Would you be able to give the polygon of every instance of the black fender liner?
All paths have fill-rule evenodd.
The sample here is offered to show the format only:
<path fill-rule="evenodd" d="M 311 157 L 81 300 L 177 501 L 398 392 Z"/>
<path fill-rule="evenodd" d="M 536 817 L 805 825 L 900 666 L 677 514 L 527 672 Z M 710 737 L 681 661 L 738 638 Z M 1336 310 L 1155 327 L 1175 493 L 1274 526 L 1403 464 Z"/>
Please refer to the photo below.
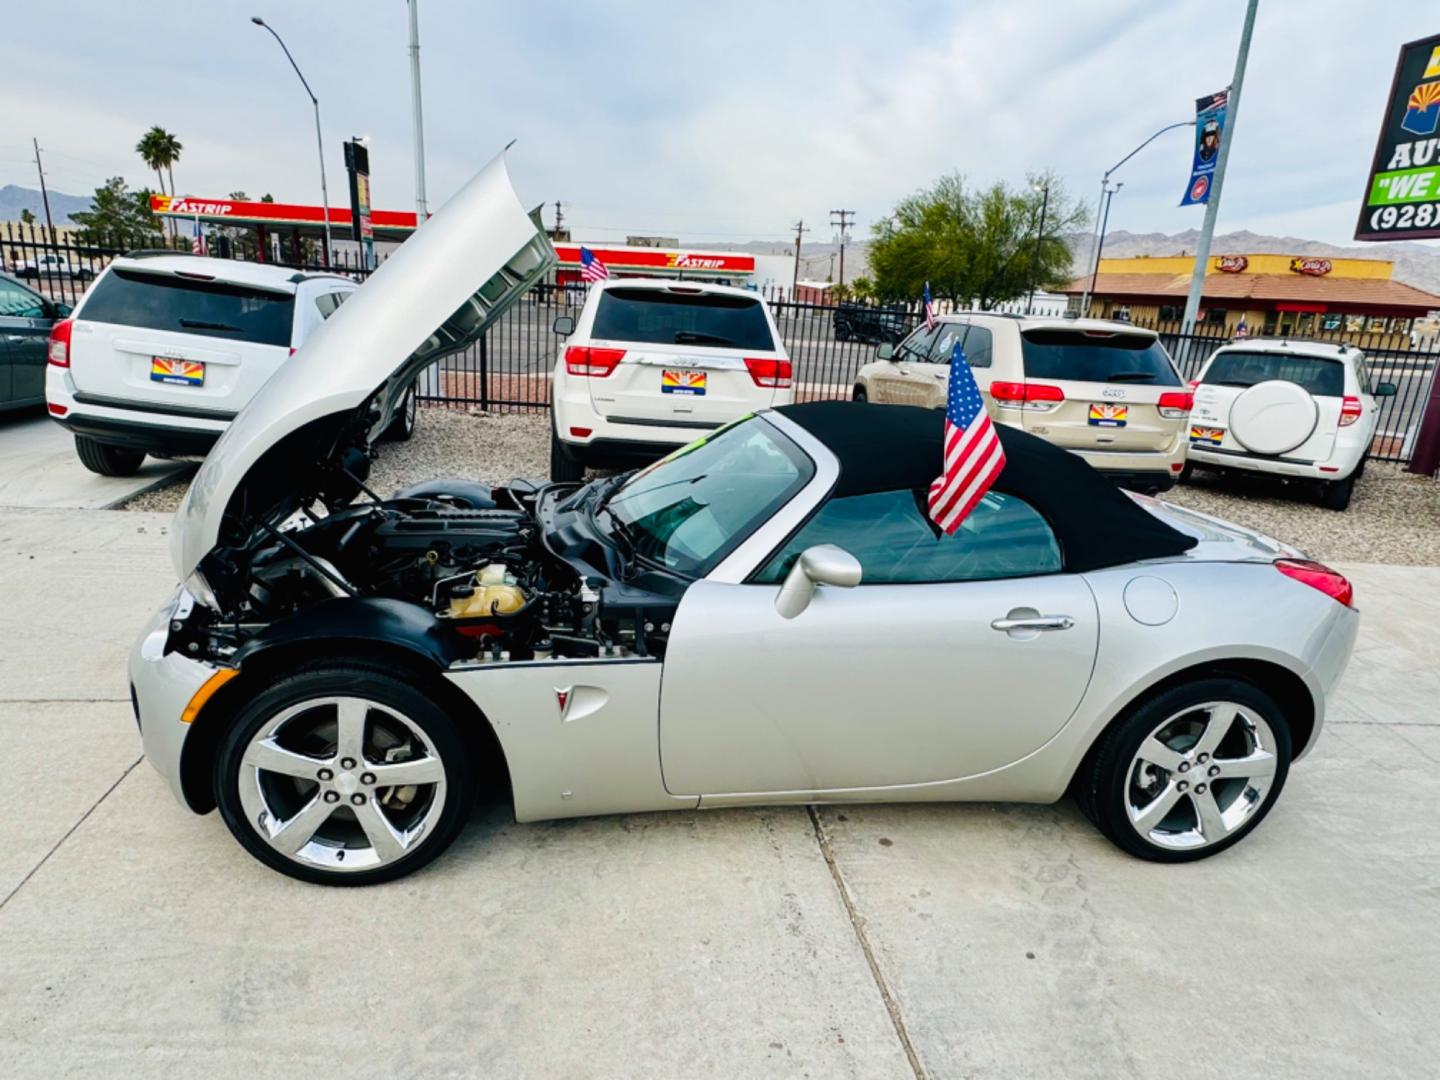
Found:
<path fill-rule="evenodd" d="M 442 669 L 472 654 L 473 646 L 429 612 L 413 603 L 392 598 L 360 597 L 337 597 L 320 603 L 268 627 L 241 646 L 231 661 L 243 671 L 246 661 L 273 649 L 323 641 L 329 642 L 346 641 L 380 642 L 403 648 Z"/>

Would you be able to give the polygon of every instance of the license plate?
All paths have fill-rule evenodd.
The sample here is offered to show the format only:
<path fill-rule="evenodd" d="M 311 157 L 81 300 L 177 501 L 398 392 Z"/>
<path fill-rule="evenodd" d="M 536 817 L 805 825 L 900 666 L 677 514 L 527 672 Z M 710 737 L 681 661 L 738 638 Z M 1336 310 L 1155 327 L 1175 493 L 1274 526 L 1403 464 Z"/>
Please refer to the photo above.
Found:
<path fill-rule="evenodd" d="M 205 374 L 205 364 L 201 362 L 161 357 L 153 357 L 150 375 L 152 381 L 174 385 L 203 386 Z"/>
<path fill-rule="evenodd" d="M 703 371 L 676 369 L 677 370 L 666 369 L 662 373 L 661 393 L 688 396 L 704 396 L 706 392 L 707 373 Z"/>
<path fill-rule="evenodd" d="M 1217 446 L 1221 445 L 1223 438 L 1223 429 L 1200 426 L 1192 426 L 1190 433 L 1190 442 L 1195 443 Z"/>
<path fill-rule="evenodd" d="M 1089 408 L 1088 422 L 1092 426 L 1096 426 L 1117 428 L 1126 426 L 1128 418 L 1128 405 L 1107 403 L 1092 403 Z"/>

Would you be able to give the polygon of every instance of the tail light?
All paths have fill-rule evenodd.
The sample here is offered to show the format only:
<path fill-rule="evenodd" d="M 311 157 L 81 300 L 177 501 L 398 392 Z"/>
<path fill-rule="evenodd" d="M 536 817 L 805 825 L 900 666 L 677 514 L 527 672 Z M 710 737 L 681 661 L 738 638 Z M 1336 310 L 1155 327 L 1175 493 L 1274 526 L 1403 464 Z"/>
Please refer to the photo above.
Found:
<path fill-rule="evenodd" d="M 996 381 L 991 383 L 989 389 L 992 399 L 1003 405 L 1025 409 L 1046 410 L 1052 409 L 1065 400 L 1064 394 L 1060 387 L 1046 384 Z"/>
<path fill-rule="evenodd" d="M 792 386 L 792 363 L 787 359 L 745 358 L 744 362 L 752 379 L 757 386 L 767 388 L 788 388 Z"/>
<path fill-rule="evenodd" d="M 1339 426 L 1348 426 L 1356 422 L 1361 416 L 1363 412 L 1362 404 L 1357 397 L 1346 396 L 1343 398 L 1339 422 Z"/>
<path fill-rule="evenodd" d="M 49 414 L 58 417 L 65 417 L 68 413 L 68 407 L 64 405 L 47 402 L 47 407 Z"/>
<path fill-rule="evenodd" d="M 1281 559 L 1274 563 L 1275 568 L 1286 576 L 1314 588 L 1348 607 L 1353 607 L 1353 586 L 1343 575 L 1317 562 L 1306 560 Z"/>
<path fill-rule="evenodd" d="M 1192 391 L 1183 392 L 1164 392 L 1160 395 L 1157 406 L 1160 416 L 1171 419 L 1182 419 L 1188 416 L 1193 407 L 1194 395 Z"/>
<path fill-rule="evenodd" d="M 64 319 L 54 324 L 49 336 L 48 349 L 48 364 L 66 369 L 70 366 L 70 358 L 69 354 L 73 324 L 73 319 Z"/>
<path fill-rule="evenodd" d="M 591 377 L 605 377 L 612 373 L 625 354 L 624 349 L 593 348 L 585 346 L 571 346 L 565 350 L 566 371 L 572 375 Z"/>
<path fill-rule="evenodd" d="M 1198 378 L 1188 380 L 1187 385 L 1192 392 L 1193 393 L 1200 385 L 1200 379 Z"/>

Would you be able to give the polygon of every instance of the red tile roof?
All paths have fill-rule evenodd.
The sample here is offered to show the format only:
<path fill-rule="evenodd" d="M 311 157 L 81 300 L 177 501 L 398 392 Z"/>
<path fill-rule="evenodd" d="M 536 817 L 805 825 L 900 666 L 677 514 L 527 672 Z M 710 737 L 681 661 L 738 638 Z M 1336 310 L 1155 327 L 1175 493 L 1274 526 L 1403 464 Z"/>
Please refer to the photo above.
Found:
<path fill-rule="evenodd" d="M 1206 301 L 1239 300 L 1336 305 L 1367 309 L 1404 308 L 1419 312 L 1440 309 L 1440 297 L 1393 280 L 1343 277 L 1318 277 L 1299 274 L 1212 274 L 1205 277 L 1203 296 Z M 1096 296 L 1125 297 L 1186 298 L 1190 284 L 1190 276 L 1135 273 L 1100 273 L 1093 291 Z M 1086 276 L 1072 281 L 1059 292 L 1079 295 L 1089 289 L 1090 278 Z"/>

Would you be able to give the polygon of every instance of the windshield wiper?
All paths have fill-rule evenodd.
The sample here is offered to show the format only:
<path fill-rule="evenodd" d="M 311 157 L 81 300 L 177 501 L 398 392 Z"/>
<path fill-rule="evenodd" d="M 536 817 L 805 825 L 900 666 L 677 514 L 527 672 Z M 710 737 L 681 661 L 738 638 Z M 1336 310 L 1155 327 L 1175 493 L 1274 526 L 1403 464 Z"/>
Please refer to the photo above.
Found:
<path fill-rule="evenodd" d="M 1156 377 L 1155 373 L 1142 371 L 1121 371 L 1110 373 L 1105 381 L 1110 382 L 1132 382 L 1153 381 Z"/>
<path fill-rule="evenodd" d="M 224 323 L 182 318 L 177 321 L 182 326 L 191 329 L 205 329 L 232 332 L 238 332 L 240 327 Z"/>
<path fill-rule="evenodd" d="M 701 343 L 732 347 L 735 343 L 730 339 L 716 335 L 693 331 L 677 331 L 674 335 L 674 343 Z"/>

